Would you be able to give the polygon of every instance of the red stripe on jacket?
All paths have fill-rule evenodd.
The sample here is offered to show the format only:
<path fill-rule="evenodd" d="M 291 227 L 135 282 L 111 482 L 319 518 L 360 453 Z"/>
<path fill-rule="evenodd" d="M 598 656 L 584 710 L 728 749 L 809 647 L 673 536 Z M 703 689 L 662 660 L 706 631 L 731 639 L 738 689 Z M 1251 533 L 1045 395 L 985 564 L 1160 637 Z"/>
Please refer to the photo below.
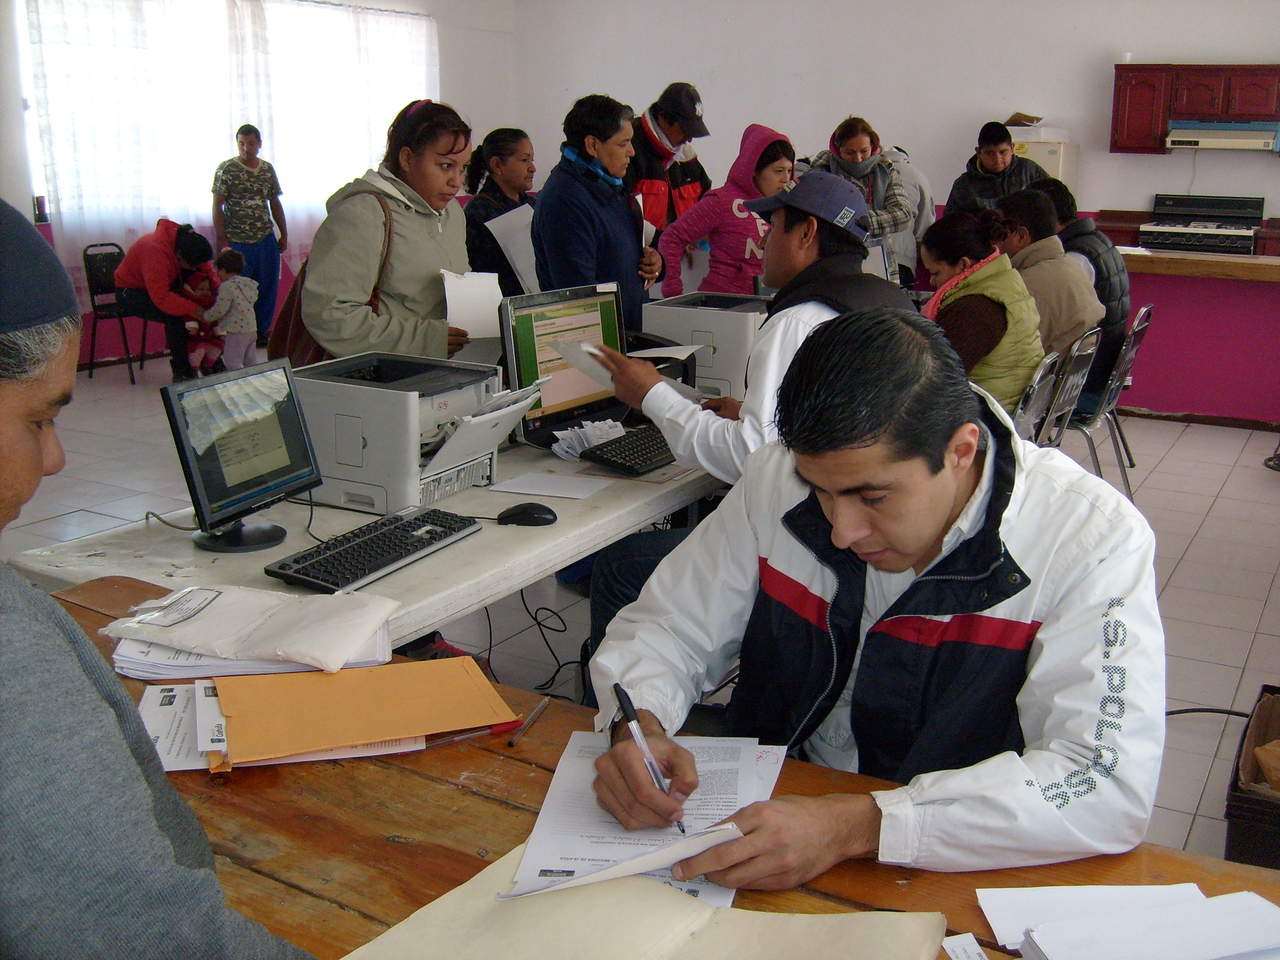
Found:
<path fill-rule="evenodd" d="M 772 567 L 765 557 L 758 557 L 760 589 L 767 595 L 813 625 L 825 631 L 827 626 L 828 601 L 808 590 L 803 584 Z"/>
<path fill-rule="evenodd" d="M 1029 623 L 975 614 L 961 614 L 943 620 L 914 616 L 895 617 L 878 623 L 873 628 L 875 632 L 889 635 L 908 642 L 935 648 L 943 643 L 967 643 L 1023 652 L 1029 648 L 1042 623 L 1035 621 Z"/>

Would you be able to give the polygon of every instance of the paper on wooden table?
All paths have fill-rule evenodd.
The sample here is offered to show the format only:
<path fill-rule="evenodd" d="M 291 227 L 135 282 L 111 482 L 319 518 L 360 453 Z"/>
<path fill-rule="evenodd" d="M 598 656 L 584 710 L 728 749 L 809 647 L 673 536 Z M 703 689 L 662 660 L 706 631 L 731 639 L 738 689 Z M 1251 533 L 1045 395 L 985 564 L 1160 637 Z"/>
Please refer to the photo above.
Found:
<path fill-rule="evenodd" d="M 452 731 L 514 720 L 515 716 L 471 657 L 457 657 L 441 660 L 395 663 L 369 668 L 343 670 L 336 674 L 292 674 L 261 676 L 220 677 L 215 681 L 226 722 L 232 764 L 331 748 Z"/>

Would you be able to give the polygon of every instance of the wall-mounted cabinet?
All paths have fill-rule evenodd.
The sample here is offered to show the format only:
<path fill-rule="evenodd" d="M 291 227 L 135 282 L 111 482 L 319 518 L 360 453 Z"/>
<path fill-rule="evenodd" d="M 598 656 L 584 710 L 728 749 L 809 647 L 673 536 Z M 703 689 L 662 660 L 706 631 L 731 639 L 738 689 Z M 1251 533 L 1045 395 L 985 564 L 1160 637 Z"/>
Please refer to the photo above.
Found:
<path fill-rule="evenodd" d="M 1110 151 L 1118 153 L 1168 153 L 1164 144 L 1170 120 L 1218 122 L 1280 121 L 1280 65 L 1213 66 L 1189 66 L 1169 64 L 1126 65 L 1116 65 Z"/>

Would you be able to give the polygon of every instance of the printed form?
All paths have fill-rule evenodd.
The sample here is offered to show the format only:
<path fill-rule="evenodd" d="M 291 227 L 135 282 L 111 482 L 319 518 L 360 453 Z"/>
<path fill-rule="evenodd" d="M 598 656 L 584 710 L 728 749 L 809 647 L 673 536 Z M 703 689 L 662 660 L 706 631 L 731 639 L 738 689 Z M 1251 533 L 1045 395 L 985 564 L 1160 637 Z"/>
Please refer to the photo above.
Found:
<path fill-rule="evenodd" d="M 731 906 L 734 891 L 701 878 L 680 883 L 671 876 L 670 865 L 741 835 L 734 826 L 713 827 L 750 803 L 770 798 L 785 755 L 784 747 L 761 746 L 754 739 L 689 737 L 676 740 L 696 757 L 700 786 L 685 803 L 684 823 L 688 834 L 682 836 L 675 827 L 628 831 L 597 804 L 592 787 L 595 759 L 608 749 L 607 736 L 591 732 L 574 732 L 560 760 L 510 891 L 502 897 L 516 897 L 638 873 L 654 877 L 713 906 Z"/>

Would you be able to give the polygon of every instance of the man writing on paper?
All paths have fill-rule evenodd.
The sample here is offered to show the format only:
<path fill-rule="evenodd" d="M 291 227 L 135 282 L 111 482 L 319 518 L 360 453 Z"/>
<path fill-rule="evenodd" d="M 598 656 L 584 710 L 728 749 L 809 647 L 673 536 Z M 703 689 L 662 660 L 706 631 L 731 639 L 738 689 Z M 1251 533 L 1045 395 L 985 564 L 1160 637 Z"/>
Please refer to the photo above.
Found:
<path fill-rule="evenodd" d="M 63 610 L 0 563 L 0 820 L 3 827 L 4 873 L 0 888 L 0 955 L 10 959 L 60 957 L 305 958 L 309 955 L 228 907 L 215 873 L 209 844 L 193 814 L 171 786 L 129 696 L 92 643 Z M 80 344 L 79 308 L 70 284 L 51 248 L 14 208 L 0 200 L 0 529 L 15 520 L 43 477 L 57 473 L 66 461 L 54 427 L 58 413 L 71 399 Z"/>
<path fill-rule="evenodd" d="M 596 727 L 613 731 L 616 746 L 597 762 L 597 800 L 629 828 L 673 823 L 698 782 L 692 758 L 669 738 L 698 697 L 741 661 L 729 717 L 733 733 L 787 746 L 810 761 L 908 784 L 900 789 L 813 797 L 786 796 L 745 808 L 731 818 L 746 835 L 677 865 L 677 876 L 704 875 L 730 887 L 785 888 L 800 884 L 844 859 L 876 855 L 883 862 L 940 870 L 975 870 L 1051 862 L 1128 849 L 1141 841 L 1151 812 L 1163 745 L 1164 657 L 1153 570 L 1154 536 L 1141 515 L 1119 493 L 1058 453 L 1021 441 L 1000 406 L 966 382 L 962 364 L 936 325 L 914 313 L 881 308 L 839 317 L 818 328 L 801 346 L 779 390 L 777 424 L 781 442 L 757 450 L 725 502 L 658 567 L 638 599 L 615 617 L 590 667 L 602 707 Z M 615 717 L 612 683 L 620 682 L 635 701 L 648 742 L 671 781 L 670 794 L 659 793 Z"/>

